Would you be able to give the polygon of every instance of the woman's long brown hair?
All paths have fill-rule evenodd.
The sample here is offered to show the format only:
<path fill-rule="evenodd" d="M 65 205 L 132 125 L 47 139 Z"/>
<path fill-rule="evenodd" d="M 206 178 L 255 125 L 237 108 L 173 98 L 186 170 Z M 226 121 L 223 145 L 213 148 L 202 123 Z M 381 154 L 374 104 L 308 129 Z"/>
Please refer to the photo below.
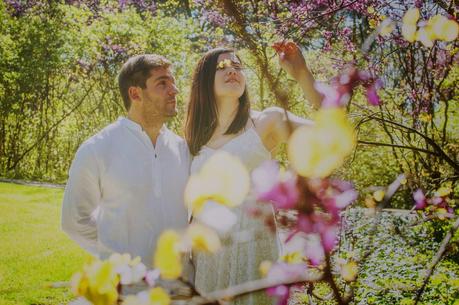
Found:
<path fill-rule="evenodd" d="M 185 128 L 185 137 L 192 155 L 197 155 L 201 149 L 211 138 L 217 126 L 218 111 L 214 91 L 214 84 L 217 62 L 219 55 L 226 53 L 234 53 L 234 49 L 222 48 L 217 48 L 209 51 L 201 58 L 196 67 L 193 74 L 191 91 L 188 106 Z M 250 103 L 246 87 L 242 95 L 239 99 L 239 105 L 237 114 L 231 124 L 224 134 L 236 134 L 246 126 L 250 113 Z"/>

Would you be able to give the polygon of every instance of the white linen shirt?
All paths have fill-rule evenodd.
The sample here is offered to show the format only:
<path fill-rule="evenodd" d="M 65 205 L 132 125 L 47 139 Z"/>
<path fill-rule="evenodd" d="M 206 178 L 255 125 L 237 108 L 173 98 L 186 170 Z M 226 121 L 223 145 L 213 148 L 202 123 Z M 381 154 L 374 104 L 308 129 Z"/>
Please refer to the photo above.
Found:
<path fill-rule="evenodd" d="M 129 253 L 133 256 L 140 256 L 147 267 L 151 267 L 157 240 L 162 231 L 166 229 L 184 229 L 187 224 L 187 211 L 183 202 L 183 192 L 189 175 L 190 155 L 185 141 L 164 126 L 161 128 L 155 147 L 140 125 L 126 118 L 120 118 L 83 143 L 78 150 L 69 172 L 69 177 L 65 190 L 62 211 L 62 229 L 73 239 L 92 254 L 104 259 L 114 252 Z"/>

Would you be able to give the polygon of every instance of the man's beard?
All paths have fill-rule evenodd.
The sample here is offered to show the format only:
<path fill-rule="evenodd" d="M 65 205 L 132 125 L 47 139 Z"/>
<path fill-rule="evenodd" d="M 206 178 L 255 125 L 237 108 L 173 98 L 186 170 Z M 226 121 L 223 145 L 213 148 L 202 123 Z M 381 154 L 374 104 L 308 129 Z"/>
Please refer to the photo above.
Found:
<path fill-rule="evenodd" d="M 166 104 L 162 109 L 158 109 L 157 107 L 152 106 L 144 107 L 143 111 L 143 115 L 144 121 L 147 124 L 157 124 L 159 119 L 160 120 L 166 120 L 175 117 L 177 113 L 177 110 L 175 106 L 173 110 L 168 110 Z"/>

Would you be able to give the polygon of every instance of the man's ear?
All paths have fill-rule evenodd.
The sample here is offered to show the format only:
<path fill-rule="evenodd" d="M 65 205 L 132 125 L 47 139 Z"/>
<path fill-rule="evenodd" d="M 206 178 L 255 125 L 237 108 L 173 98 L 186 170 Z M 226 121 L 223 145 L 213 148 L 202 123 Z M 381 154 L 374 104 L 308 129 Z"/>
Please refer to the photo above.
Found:
<path fill-rule="evenodd" d="M 141 95 L 140 97 L 141 92 L 141 88 L 139 87 L 131 86 L 130 88 L 129 86 L 128 92 L 129 98 L 133 101 L 137 102 L 141 100 Z"/>

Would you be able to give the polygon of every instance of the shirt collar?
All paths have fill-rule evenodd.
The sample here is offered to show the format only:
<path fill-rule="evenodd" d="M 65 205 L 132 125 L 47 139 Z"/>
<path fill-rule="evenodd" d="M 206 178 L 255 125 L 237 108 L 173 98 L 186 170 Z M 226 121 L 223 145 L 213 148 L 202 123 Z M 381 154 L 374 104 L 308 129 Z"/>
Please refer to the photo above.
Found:
<path fill-rule="evenodd" d="M 120 117 L 119 116 L 118 121 L 121 125 L 126 127 L 130 129 L 138 132 L 142 132 L 143 130 L 142 126 L 139 124 L 125 117 Z M 165 124 L 163 124 L 159 132 L 159 134 L 164 134 L 168 129 Z"/>

